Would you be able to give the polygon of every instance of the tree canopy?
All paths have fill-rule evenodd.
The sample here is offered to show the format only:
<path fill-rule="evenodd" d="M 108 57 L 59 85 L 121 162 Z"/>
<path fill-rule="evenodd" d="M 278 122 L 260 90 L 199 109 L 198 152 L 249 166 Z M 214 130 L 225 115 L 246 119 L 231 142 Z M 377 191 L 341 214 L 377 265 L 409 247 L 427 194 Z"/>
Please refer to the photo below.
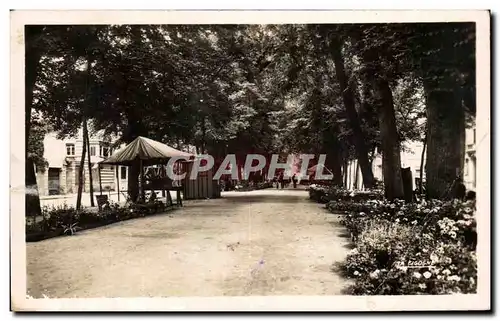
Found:
<path fill-rule="evenodd" d="M 429 93 L 436 90 L 454 90 L 467 117 L 475 115 L 475 26 L 470 23 L 449 23 L 445 24 L 269 25 L 116 25 L 26 26 L 27 78 L 26 89 L 33 97 L 28 97 L 27 110 L 32 117 L 27 120 L 30 130 L 29 155 L 38 165 L 43 163 L 40 141 L 47 127 L 40 125 L 39 117 L 62 137 L 75 135 L 85 118 L 91 120 L 91 131 L 99 130 L 118 136 L 121 142 L 130 142 L 138 136 L 146 136 L 180 147 L 193 144 L 202 152 L 220 156 L 227 154 L 297 152 L 329 155 L 331 166 L 338 173 L 348 159 L 373 158 L 374 150 L 389 155 L 389 149 L 396 154 L 401 143 L 410 140 L 422 140 L 426 137 Z M 365 168 L 363 181 L 368 182 L 370 169 Z M 392 166 L 398 166 L 396 157 Z"/>

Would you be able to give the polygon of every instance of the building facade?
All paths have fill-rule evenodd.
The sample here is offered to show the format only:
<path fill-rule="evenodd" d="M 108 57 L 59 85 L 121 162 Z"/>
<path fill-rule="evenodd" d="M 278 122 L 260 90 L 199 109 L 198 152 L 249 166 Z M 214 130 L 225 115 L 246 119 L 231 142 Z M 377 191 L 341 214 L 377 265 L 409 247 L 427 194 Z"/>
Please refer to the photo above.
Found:
<path fill-rule="evenodd" d="M 47 160 L 48 164 L 44 171 L 36 169 L 39 193 L 41 196 L 52 195 L 76 194 L 78 190 L 79 172 L 80 163 L 83 149 L 83 134 L 81 129 L 75 138 L 63 139 L 58 139 L 56 133 L 50 133 L 45 136 L 44 141 L 44 158 Z M 110 156 L 112 152 L 110 140 L 105 138 L 101 134 L 97 134 L 89 138 L 90 147 L 85 156 L 83 175 L 84 187 L 83 192 L 90 192 L 90 179 L 88 161 L 88 152 L 90 152 L 90 156 L 92 179 L 93 190 L 98 192 L 101 184 L 104 191 L 116 191 L 119 184 L 121 190 L 127 190 L 127 167 L 106 165 L 102 166 L 100 176 L 98 169 L 98 163 Z"/>
<path fill-rule="evenodd" d="M 463 178 L 464 184 L 468 190 L 476 190 L 476 158 L 475 154 L 476 140 L 475 128 L 466 129 L 466 133 L 465 142 L 466 140 Z M 413 181 L 413 188 L 415 189 L 419 186 L 421 171 L 421 162 L 423 143 L 414 141 L 406 144 L 405 149 L 401 154 L 401 165 L 404 169 L 408 167 L 411 169 Z M 363 189 L 362 175 L 357 160 L 352 160 L 347 167 L 347 182 L 346 187 L 349 189 Z M 383 182 L 382 157 L 380 154 L 373 160 L 372 166 L 372 170 L 375 178 Z M 425 182 L 425 159 L 426 155 L 424 154 L 423 174 L 422 178 Z"/>

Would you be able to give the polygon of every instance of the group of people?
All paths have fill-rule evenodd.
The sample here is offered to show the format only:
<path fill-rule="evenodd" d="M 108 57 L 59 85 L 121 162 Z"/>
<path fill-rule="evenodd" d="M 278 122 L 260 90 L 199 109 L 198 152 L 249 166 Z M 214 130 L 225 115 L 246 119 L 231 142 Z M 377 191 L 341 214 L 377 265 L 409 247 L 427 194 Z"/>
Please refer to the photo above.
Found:
<path fill-rule="evenodd" d="M 276 188 L 279 189 L 281 186 L 281 190 L 282 189 L 290 183 L 288 180 L 285 180 L 283 171 L 281 173 L 273 178 L 273 184 L 276 184 Z M 293 185 L 294 188 L 298 188 L 297 187 L 298 180 L 296 174 L 293 174 L 291 181 Z"/>

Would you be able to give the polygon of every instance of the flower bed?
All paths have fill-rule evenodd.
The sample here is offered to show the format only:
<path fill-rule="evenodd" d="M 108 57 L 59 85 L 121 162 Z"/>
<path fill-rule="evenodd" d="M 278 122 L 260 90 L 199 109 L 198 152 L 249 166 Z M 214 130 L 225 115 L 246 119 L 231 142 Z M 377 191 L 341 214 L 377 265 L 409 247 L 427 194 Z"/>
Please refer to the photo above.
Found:
<path fill-rule="evenodd" d="M 413 204 L 405 204 L 401 201 L 392 202 L 372 200 L 361 202 L 351 201 L 331 202 L 326 206 L 330 211 L 346 213 L 341 222 L 350 231 L 355 247 L 348 256 L 344 266 L 347 275 L 355 279 L 355 283 L 350 289 L 351 293 L 357 295 L 439 294 L 460 293 L 472 293 L 476 292 L 477 270 L 475 249 L 477 241 L 475 213 L 475 202 L 450 201 L 446 202 L 435 200 Z"/>
<path fill-rule="evenodd" d="M 158 201 L 144 205 L 132 205 L 124 207 L 114 204 L 110 204 L 103 207 L 102 211 L 95 212 L 84 209 L 78 210 L 72 207 L 65 205 L 61 207 L 54 207 L 50 208 L 46 207 L 42 209 L 42 220 L 35 223 L 26 223 L 26 241 L 31 242 L 38 241 L 53 237 L 64 235 L 70 235 L 80 230 L 88 229 L 102 226 L 125 220 L 141 217 L 164 211 L 166 206 Z"/>

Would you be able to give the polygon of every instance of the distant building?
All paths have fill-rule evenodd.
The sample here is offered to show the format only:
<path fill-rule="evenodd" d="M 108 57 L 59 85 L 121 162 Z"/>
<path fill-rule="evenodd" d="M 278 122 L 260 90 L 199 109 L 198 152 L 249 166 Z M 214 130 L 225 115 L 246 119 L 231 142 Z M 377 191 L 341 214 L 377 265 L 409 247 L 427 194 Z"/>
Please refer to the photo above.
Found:
<path fill-rule="evenodd" d="M 50 133 L 45 136 L 44 141 L 44 157 L 47 161 L 48 165 L 44 172 L 37 170 L 37 182 L 40 196 L 49 195 L 70 194 L 77 193 L 78 189 L 79 169 L 83 146 L 83 135 L 81 129 L 76 138 L 58 139 L 55 133 Z M 92 178 L 94 191 L 99 192 L 99 174 L 97 164 L 111 155 L 112 151 L 111 146 L 111 141 L 100 134 L 90 137 L 90 157 L 92 172 Z M 127 190 L 127 167 L 123 166 L 118 166 L 118 179 L 116 176 L 116 166 L 104 165 L 101 169 L 101 178 L 103 191 L 116 191 L 118 182 L 121 190 Z M 84 170 L 84 192 L 90 192 L 90 179 L 88 167 L 88 152 L 85 157 Z"/>
<path fill-rule="evenodd" d="M 464 179 L 464 184 L 468 190 L 476 190 L 476 164 L 475 147 L 476 141 L 475 132 L 475 128 L 466 129 L 466 140 L 464 166 L 464 171 L 463 175 Z M 403 168 L 410 167 L 413 179 L 413 188 L 416 189 L 420 181 L 422 149 L 423 149 L 423 142 L 414 141 L 405 144 L 407 150 L 411 150 L 401 152 L 401 165 Z M 359 168 L 357 160 L 353 160 L 348 164 L 347 173 L 347 189 L 362 189 L 363 187 L 361 170 Z M 373 161 L 372 166 L 372 170 L 375 178 L 383 182 L 382 158 L 379 154 Z M 424 157 L 424 162 L 423 179 L 425 182 L 425 154 Z"/>

